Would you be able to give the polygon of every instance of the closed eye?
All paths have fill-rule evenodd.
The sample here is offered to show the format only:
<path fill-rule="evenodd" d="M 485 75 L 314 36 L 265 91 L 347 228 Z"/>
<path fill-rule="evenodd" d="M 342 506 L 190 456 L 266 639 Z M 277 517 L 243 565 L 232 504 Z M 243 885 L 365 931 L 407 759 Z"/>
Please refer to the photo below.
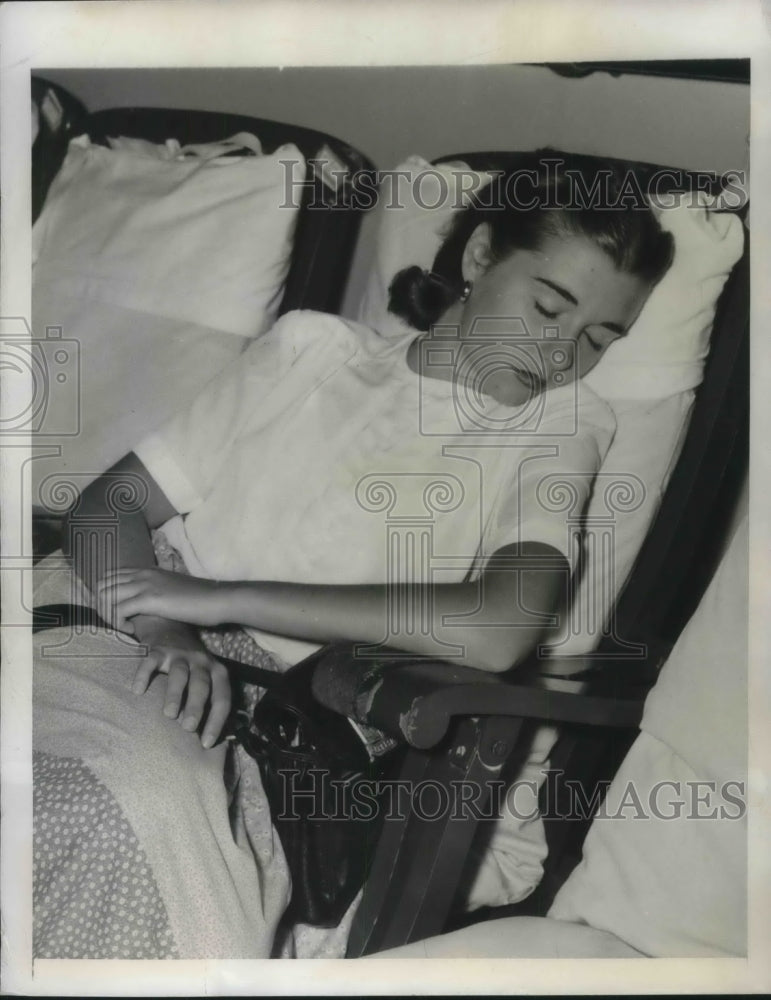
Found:
<path fill-rule="evenodd" d="M 584 328 L 581 333 L 594 350 L 598 351 L 609 346 L 617 340 L 621 339 L 623 334 L 610 329 L 608 323 L 599 327 L 599 332 L 593 336 L 589 333 L 587 328 Z"/>
<path fill-rule="evenodd" d="M 536 301 L 535 306 L 536 310 L 543 316 L 548 319 L 555 319 L 559 313 L 553 312 L 547 310 Z"/>
<path fill-rule="evenodd" d="M 582 332 L 586 339 L 589 343 L 593 350 L 598 351 L 601 349 L 600 343 L 593 339 L 586 329 L 582 331 Z"/>

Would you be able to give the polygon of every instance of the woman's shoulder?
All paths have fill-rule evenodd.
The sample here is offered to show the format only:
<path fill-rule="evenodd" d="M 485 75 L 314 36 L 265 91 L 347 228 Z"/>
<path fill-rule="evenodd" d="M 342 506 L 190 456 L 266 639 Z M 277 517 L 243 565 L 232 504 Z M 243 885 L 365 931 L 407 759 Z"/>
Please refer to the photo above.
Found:
<path fill-rule="evenodd" d="M 594 425 L 610 432 L 615 433 L 616 423 L 615 413 L 609 403 L 588 386 L 582 379 L 576 383 L 577 395 L 577 409 L 585 415 L 586 419 Z"/>
<path fill-rule="evenodd" d="M 333 314 L 309 310 L 294 310 L 283 315 L 265 336 L 293 351 L 311 350 L 317 348 L 332 353 L 338 352 L 352 356 L 357 354 L 368 355 L 378 354 L 387 343 L 375 330 L 359 322 Z"/>
<path fill-rule="evenodd" d="M 577 384 L 578 391 L 577 396 L 578 423 L 579 432 L 587 436 L 591 436 L 596 444 L 600 460 L 603 461 L 612 444 L 616 431 L 617 424 L 615 415 L 610 405 L 581 380 Z"/>
<path fill-rule="evenodd" d="M 557 389 L 551 390 L 545 394 L 543 408 L 540 421 L 540 428 L 544 434 L 556 433 L 564 436 L 595 437 L 600 450 L 603 454 L 610 445 L 616 429 L 616 418 L 610 405 L 580 380 Z"/>

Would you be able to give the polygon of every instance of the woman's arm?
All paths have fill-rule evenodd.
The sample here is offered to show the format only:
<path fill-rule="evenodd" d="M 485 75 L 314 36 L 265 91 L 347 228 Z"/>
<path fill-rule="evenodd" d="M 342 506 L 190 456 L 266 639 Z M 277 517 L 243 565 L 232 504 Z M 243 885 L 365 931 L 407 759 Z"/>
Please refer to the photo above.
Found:
<path fill-rule="evenodd" d="M 178 513 L 138 457 L 131 452 L 90 484 L 64 519 L 63 534 L 63 548 L 71 560 L 77 574 L 90 590 L 94 591 L 97 580 L 123 566 L 152 567 L 156 564 L 149 531 Z"/>
<path fill-rule="evenodd" d="M 487 671 L 503 671 L 522 661 L 548 632 L 556 629 L 567 594 L 569 568 L 564 556 L 551 547 L 537 542 L 503 547 L 492 556 L 478 581 L 448 584 L 324 585 L 271 582 L 214 582 L 159 571 L 127 570 L 100 584 L 102 599 L 115 605 L 120 621 L 148 613 L 179 617 L 183 620 L 210 625 L 234 622 L 276 633 L 320 642 L 347 641 L 386 643 L 416 653 L 452 659 Z"/>
<path fill-rule="evenodd" d="M 178 513 L 136 454 L 130 453 L 86 488 L 65 519 L 63 545 L 71 560 L 75 571 L 89 589 L 99 598 L 97 581 L 128 566 L 148 569 L 157 565 L 149 531 Z M 213 746 L 230 711 L 230 690 L 226 669 L 208 655 L 192 625 L 164 613 L 137 614 L 128 630 L 150 649 L 136 672 L 133 689 L 139 695 L 146 690 L 154 673 L 160 671 L 169 675 L 164 706 L 165 716 L 179 718 L 182 726 L 189 731 L 197 730 L 208 706 L 209 711 L 201 738 L 204 746 Z M 111 610 L 98 600 L 99 611 L 105 620 L 115 620 Z"/>

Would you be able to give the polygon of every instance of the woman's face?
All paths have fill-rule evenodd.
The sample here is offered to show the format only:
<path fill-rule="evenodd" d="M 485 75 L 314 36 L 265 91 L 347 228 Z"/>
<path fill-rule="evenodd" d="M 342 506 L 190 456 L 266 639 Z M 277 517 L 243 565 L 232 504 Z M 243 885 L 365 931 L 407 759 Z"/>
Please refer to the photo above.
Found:
<path fill-rule="evenodd" d="M 472 234 L 463 256 L 463 277 L 473 283 L 472 291 L 457 317 L 462 341 L 467 347 L 485 344 L 485 327 L 491 332 L 511 329 L 505 361 L 489 368 L 482 391 L 509 405 L 519 405 L 546 389 L 562 385 L 587 375 L 614 341 L 624 336 L 639 313 L 651 287 L 640 278 L 618 270 L 609 256 L 585 237 L 548 238 L 539 251 L 518 250 L 501 262 L 489 264 L 489 229 L 483 224 Z"/>

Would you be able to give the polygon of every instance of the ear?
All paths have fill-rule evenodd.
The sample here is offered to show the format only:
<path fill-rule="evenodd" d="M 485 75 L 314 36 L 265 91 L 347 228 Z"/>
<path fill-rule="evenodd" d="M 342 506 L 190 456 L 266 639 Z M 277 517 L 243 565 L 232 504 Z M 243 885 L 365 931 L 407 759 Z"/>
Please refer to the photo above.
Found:
<path fill-rule="evenodd" d="M 464 250 L 461 263 L 464 280 L 473 282 L 488 269 L 492 262 L 492 257 L 490 245 L 491 241 L 491 231 L 489 223 L 481 223 L 474 230 L 468 240 Z"/>

